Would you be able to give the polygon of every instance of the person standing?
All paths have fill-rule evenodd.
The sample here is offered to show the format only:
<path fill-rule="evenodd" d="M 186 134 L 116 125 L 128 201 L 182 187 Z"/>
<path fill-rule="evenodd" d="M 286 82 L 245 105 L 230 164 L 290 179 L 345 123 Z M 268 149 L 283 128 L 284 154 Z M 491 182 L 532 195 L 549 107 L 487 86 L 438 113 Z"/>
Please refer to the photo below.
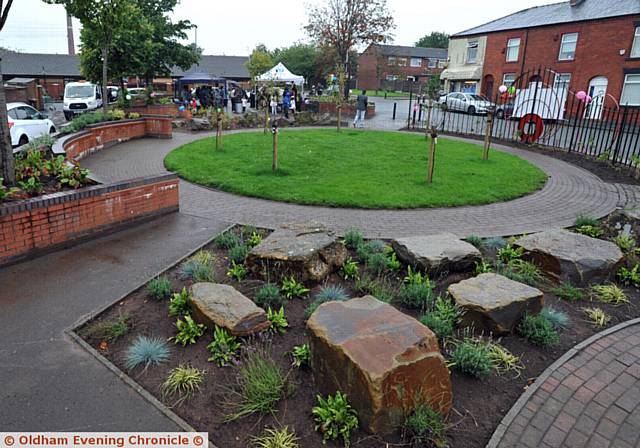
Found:
<path fill-rule="evenodd" d="M 368 103 L 368 98 L 366 95 L 366 90 L 362 90 L 362 91 L 358 96 L 356 102 L 356 110 L 355 117 L 353 123 L 353 127 L 356 128 L 359 121 L 364 125 L 364 120 Z"/>
<path fill-rule="evenodd" d="M 283 95 L 283 99 L 282 104 L 283 112 L 285 116 L 285 118 L 289 119 L 289 110 L 291 103 L 291 99 L 289 90 L 286 88 Z"/>

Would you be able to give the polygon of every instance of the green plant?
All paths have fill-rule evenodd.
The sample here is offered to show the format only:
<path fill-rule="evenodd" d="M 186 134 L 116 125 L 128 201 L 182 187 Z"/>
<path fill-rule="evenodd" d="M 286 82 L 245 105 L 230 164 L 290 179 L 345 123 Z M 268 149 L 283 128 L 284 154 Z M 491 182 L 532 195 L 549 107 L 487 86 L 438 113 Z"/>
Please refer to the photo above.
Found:
<path fill-rule="evenodd" d="M 231 421 L 257 413 L 274 412 L 277 403 L 284 395 L 286 391 L 286 376 L 279 365 L 271 358 L 266 347 L 260 345 L 255 351 L 244 351 L 240 361 L 235 367 L 237 383 L 231 391 L 231 395 L 226 404 L 230 408 L 230 412 L 225 415 L 225 421 Z"/>
<path fill-rule="evenodd" d="M 60 171 L 57 176 L 57 179 L 61 187 L 62 186 L 66 186 L 77 189 L 89 182 L 90 170 L 81 168 L 78 162 L 73 162 L 71 166 L 65 165 Z"/>
<path fill-rule="evenodd" d="M 310 361 L 310 350 L 309 345 L 306 343 L 300 346 L 295 346 L 291 352 L 293 359 L 292 365 L 297 368 L 299 368 L 305 365 L 309 365 Z"/>
<path fill-rule="evenodd" d="M 466 241 L 474 246 L 479 249 L 483 248 L 484 244 L 482 239 L 478 236 L 474 235 L 471 235 L 466 238 Z"/>
<path fill-rule="evenodd" d="M 282 334 L 286 332 L 289 325 L 284 313 L 284 307 L 280 307 L 279 311 L 273 311 L 270 306 L 267 311 L 267 319 L 270 323 L 270 331 Z"/>
<path fill-rule="evenodd" d="M 349 258 L 349 259 L 345 261 L 341 268 L 341 273 L 345 280 L 351 278 L 355 278 L 359 275 L 359 270 L 358 263 Z"/>
<path fill-rule="evenodd" d="M 451 300 L 438 296 L 435 302 L 434 309 L 426 314 L 420 319 L 421 323 L 431 329 L 440 340 L 451 335 L 455 327 L 459 321 L 463 313 L 462 309 Z"/>
<path fill-rule="evenodd" d="M 168 346 L 165 341 L 159 338 L 151 338 L 144 336 L 138 336 L 125 352 L 125 368 L 131 370 L 143 364 L 145 369 L 153 364 L 157 365 L 167 361 L 170 355 L 170 351 Z"/>
<path fill-rule="evenodd" d="M 350 229 L 345 233 L 344 238 L 344 242 L 347 247 L 351 249 L 355 249 L 364 243 L 364 237 L 361 231 L 354 229 Z"/>
<path fill-rule="evenodd" d="M 612 241 L 624 252 L 632 252 L 636 245 L 636 240 L 628 235 L 617 235 Z"/>
<path fill-rule="evenodd" d="M 507 245 L 507 241 L 504 238 L 500 237 L 492 237 L 485 240 L 484 241 L 484 246 L 491 249 L 499 249 L 503 248 Z"/>
<path fill-rule="evenodd" d="M 18 184 L 22 190 L 23 190 L 28 194 L 32 196 L 36 196 L 43 192 L 44 187 L 40 180 L 36 177 L 30 177 L 25 181 L 19 181 Z"/>
<path fill-rule="evenodd" d="M 299 448 L 298 438 L 293 431 L 290 431 L 286 425 L 278 430 L 269 428 L 266 429 L 264 435 L 252 438 L 252 443 L 255 448 Z"/>
<path fill-rule="evenodd" d="M 47 150 L 51 148 L 55 142 L 55 138 L 48 134 L 45 134 L 33 139 L 28 143 L 26 147 L 27 151 L 38 151 L 42 152 Z"/>
<path fill-rule="evenodd" d="M 581 214 L 576 217 L 574 224 L 575 227 L 581 227 L 585 226 L 598 227 L 599 223 L 597 219 L 596 219 L 591 216 L 583 214 Z"/>
<path fill-rule="evenodd" d="M 506 264 L 508 264 L 514 260 L 521 258 L 524 253 L 524 249 L 521 247 L 514 248 L 511 244 L 507 244 L 507 245 L 498 250 L 497 257 L 499 260 Z"/>
<path fill-rule="evenodd" d="M 235 246 L 242 244 L 241 237 L 232 231 L 227 231 L 222 233 L 215 238 L 214 242 L 219 249 L 230 249 Z"/>
<path fill-rule="evenodd" d="M 147 283 L 147 289 L 151 297 L 156 300 L 165 300 L 171 296 L 172 286 L 171 282 L 168 277 L 164 276 L 154 278 Z"/>
<path fill-rule="evenodd" d="M 425 283 L 417 284 L 410 284 L 402 284 L 398 293 L 398 298 L 401 303 L 407 307 L 422 310 L 428 309 L 433 302 L 434 299 L 433 294 L 434 285 Z"/>
<path fill-rule="evenodd" d="M 9 188 L 3 185 L 4 180 L 1 176 L 0 179 L 0 202 L 9 198 L 15 194 L 19 191 L 17 188 L 13 187 L 14 188 Z"/>
<path fill-rule="evenodd" d="M 601 302 L 606 303 L 617 306 L 627 303 L 629 303 L 629 299 L 623 290 L 616 285 L 612 283 L 609 284 L 593 286 L 591 289 L 592 294 L 592 298 L 596 300 Z"/>
<path fill-rule="evenodd" d="M 223 328 L 216 325 L 214 331 L 214 337 L 211 343 L 207 344 L 207 348 L 211 353 L 211 357 L 207 358 L 209 362 L 213 362 L 220 367 L 227 365 L 236 357 L 241 347 L 241 344 L 236 337 L 231 335 Z"/>
<path fill-rule="evenodd" d="M 552 288 L 551 292 L 560 298 L 566 300 L 570 301 L 574 301 L 581 300 L 584 295 L 582 289 L 574 286 L 571 283 L 565 282 L 556 287 Z"/>
<path fill-rule="evenodd" d="M 554 327 L 553 323 L 543 316 L 527 314 L 525 316 L 516 328 L 517 333 L 524 337 L 531 342 L 544 348 L 551 347 L 558 344 L 560 339 L 558 333 Z"/>
<path fill-rule="evenodd" d="M 421 444 L 431 442 L 435 447 L 443 446 L 443 440 L 447 428 L 441 414 L 433 409 L 429 404 L 425 403 L 418 404 L 411 414 L 405 419 L 405 426 L 413 437 L 413 441 Z"/>
<path fill-rule="evenodd" d="M 316 300 L 311 303 L 305 308 L 304 312 L 304 316 L 305 320 L 308 320 L 311 316 L 323 302 L 319 301 Z"/>
<path fill-rule="evenodd" d="M 489 345 L 483 342 L 468 339 L 457 342 L 454 349 L 451 354 L 449 365 L 462 372 L 473 376 L 479 379 L 488 376 L 492 369 L 492 363 L 489 354 Z"/>
<path fill-rule="evenodd" d="M 389 270 L 397 272 L 402 268 L 402 266 L 400 262 L 397 258 L 396 252 L 392 251 L 388 253 L 387 262 L 387 266 L 386 266 Z"/>
<path fill-rule="evenodd" d="M 374 253 L 367 256 L 365 264 L 367 269 L 376 275 L 380 275 L 386 271 L 388 266 L 388 261 L 387 256 L 383 253 Z"/>
<path fill-rule="evenodd" d="M 519 377 L 524 367 L 519 357 L 513 354 L 503 346 L 497 343 L 488 343 L 489 348 L 488 353 L 493 369 L 500 375 L 510 372 L 516 372 L 516 378 Z"/>
<path fill-rule="evenodd" d="M 520 259 L 513 259 L 506 265 L 498 261 L 497 268 L 498 273 L 518 282 L 527 284 L 533 286 L 537 286 L 545 282 L 545 277 L 537 266 L 530 262 Z"/>
<path fill-rule="evenodd" d="M 284 299 L 280 293 L 280 289 L 275 285 L 270 283 L 266 283 L 256 294 L 254 300 L 257 305 L 265 309 L 269 307 L 282 306 L 284 303 Z"/>
<path fill-rule="evenodd" d="M 339 285 L 323 285 L 320 290 L 314 297 L 316 301 L 323 303 L 329 301 L 345 301 L 351 299 L 343 287 Z"/>
<path fill-rule="evenodd" d="M 99 324 L 90 329 L 88 333 L 91 336 L 105 340 L 109 342 L 113 342 L 128 333 L 131 328 L 131 316 L 125 312 L 121 312 L 116 318 Z"/>
<path fill-rule="evenodd" d="M 282 280 L 282 285 L 281 289 L 287 299 L 299 297 L 311 291 L 301 283 L 296 280 L 293 276 L 289 277 L 284 277 Z"/>
<path fill-rule="evenodd" d="M 386 251 L 387 245 L 383 241 L 379 240 L 372 240 L 367 242 L 362 243 L 356 247 L 356 253 L 358 257 L 361 261 L 366 262 L 369 258 L 371 256 L 375 254 L 382 254 Z"/>
<path fill-rule="evenodd" d="M 48 175 L 54 177 L 58 177 L 62 172 L 66 166 L 65 158 L 61 155 L 50 159 L 45 162 L 45 170 Z"/>
<path fill-rule="evenodd" d="M 227 273 L 227 276 L 239 282 L 242 281 L 247 274 L 247 270 L 243 264 L 236 264 L 236 262 L 232 260 L 231 265 Z"/>
<path fill-rule="evenodd" d="M 262 241 L 262 236 L 254 230 L 249 237 L 247 239 L 247 245 L 252 248 L 259 245 Z"/>
<path fill-rule="evenodd" d="M 108 112 L 108 114 L 110 114 L 113 120 L 121 120 L 125 118 L 126 116 L 126 114 L 124 110 L 120 109 L 113 109 Z"/>
<path fill-rule="evenodd" d="M 316 431 L 320 431 L 323 435 L 323 440 L 335 440 L 342 436 L 345 448 L 350 446 L 350 433 L 358 428 L 358 420 L 357 413 L 351 406 L 346 395 L 338 391 L 335 396 L 329 395 L 325 399 L 318 395 L 317 397 L 318 405 L 312 409 L 312 414 L 314 418 Z"/>
<path fill-rule="evenodd" d="M 183 279 L 190 278 L 197 282 L 210 282 L 214 280 L 214 268 L 215 256 L 209 251 L 201 250 L 191 257 L 181 265 L 180 276 Z"/>
<path fill-rule="evenodd" d="M 396 290 L 394 286 L 390 284 L 389 280 L 385 278 L 377 278 L 371 277 L 367 272 L 364 275 L 356 279 L 355 286 L 357 291 L 365 294 L 369 294 L 386 303 L 390 303 L 394 298 L 396 294 Z"/>
<path fill-rule="evenodd" d="M 588 225 L 585 225 L 574 228 L 574 232 L 585 235 L 594 238 L 599 238 L 605 234 L 604 230 L 600 227 Z"/>
<path fill-rule="evenodd" d="M 541 310 L 540 315 L 546 319 L 550 322 L 556 330 L 561 330 L 565 328 L 569 325 L 570 321 L 569 316 L 564 312 L 556 309 L 551 306 L 546 306 Z"/>
<path fill-rule="evenodd" d="M 179 366 L 171 370 L 168 376 L 163 383 L 161 387 L 163 399 L 177 396 L 178 400 L 174 402 L 173 406 L 176 406 L 193 397 L 200 389 L 205 372 L 186 364 L 180 364 Z"/>
<path fill-rule="evenodd" d="M 635 264 L 631 270 L 625 267 L 620 267 L 619 271 L 618 271 L 617 275 L 620 279 L 625 285 L 632 285 L 636 287 L 636 288 L 640 288 L 640 272 L 638 272 L 640 268 L 640 264 Z"/>
<path fill-rule="evenodd" d="M 179 293 L 174 293 L 169 303 L 169 316 L 178 316 L 187 314 L 191 312 L 191 293 L 184 287 Z"/>
<path fill-rule="evenodd" d="M 183 316 L 184 320 L 178 319 L 175 324 L 178 332 L 174 338 L 176 343 L 181 343 L 183 347 L 189 344 L 195 344 L 198 338 L 203 335 L 206 329 L 206 325 L 196 323 L 189 314 Z"/>
<path fill-rule="evenodd" d="M 589 319 L 595 326 L 599 327 L 603 327 L 607 325 L 611 321 L 612 317 L 600 308 L 584 308 L 583 310 Z"/>
<path fill-rule="evenodd" d="M 249 251 L 249 249 L 246 245 L 242 244 L 240 245 L 236 245 L 229 249 L 228 254 L 228 259 L 238 264 L 243 264 Z"/>
<path fill-rule="evenodd" d="M 404 277 L 403 281 L 404 283 L 416 285 L 417 284 L 426 284 L 430 285 L 431 283 L 429 277 L 425 274 L 424 276 L 419 270 L 413 271 L 412 266 L 408 266 L 408 271 L 407 276 Z"/>
<path fill-rule="evenodd" d="M 485 273 L 489 273 L 493 272 L 493 267 L 491 264 L 484 261 L 480 261 L 475 263 L 475 274 L 478 275 Z"/>

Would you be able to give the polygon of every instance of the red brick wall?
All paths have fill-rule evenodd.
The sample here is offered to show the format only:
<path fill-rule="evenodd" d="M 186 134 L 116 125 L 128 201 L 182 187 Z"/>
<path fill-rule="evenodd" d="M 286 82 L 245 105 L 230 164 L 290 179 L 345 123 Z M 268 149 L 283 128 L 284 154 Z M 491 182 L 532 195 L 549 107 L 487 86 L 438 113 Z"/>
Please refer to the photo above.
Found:
<path fill-rule="evenodd" d="M 152 105 L 132 107 L 125 108 L 127 113 L 133 112 L 138 113 L 142 115 L 161 115 L 175 117 L 179 116 L 178 105 L 176 104 L 156 104 Z"/>
<path fill-rule="evenodd" d="M 122 226 L 179 210 L 179 180 L 174 174 L 162 176 L 145 178 L 113 184 L 94 186 L 70 192 L 47 195 L 29 200 L 0 205 L 0 266 L 4 265 L 60 247 L 67 246 L 98 233 L 114 230 Z"/>
<path fill-rule="evenodd" d="M 520 73 L 522 68 L 526 71 L 544 67 L 549 68 L 559 73 L 571 73 L 570 91 L 587 90 L 591 79 L 597 76 L 606 76 L 609 81 L 607 93 L 613 95 L 618 102 L 621 96 L 624 80 L 624 69 L 640 69 L 640 59 L 629 59 L 636 23 L 640 20 L 640 15 L 543 27 L 528 30 L 528 37 L 525 30 L 508 31 L 488 34 L 484 65 L 484 76 L 494 75 L 494 92 L 501 83 L 505 73 Z M 575 58 L 573 61 L 558 61 L 562 34 L 579 32 Z M 507 63 L 505 52 L 508 38 L 521 37 L 519 60 L 514 63 Z M 620 55 L 621 48 L 626 50 L 625 55 Z M 523 55 L 526 49 L 523 67 Z"/>

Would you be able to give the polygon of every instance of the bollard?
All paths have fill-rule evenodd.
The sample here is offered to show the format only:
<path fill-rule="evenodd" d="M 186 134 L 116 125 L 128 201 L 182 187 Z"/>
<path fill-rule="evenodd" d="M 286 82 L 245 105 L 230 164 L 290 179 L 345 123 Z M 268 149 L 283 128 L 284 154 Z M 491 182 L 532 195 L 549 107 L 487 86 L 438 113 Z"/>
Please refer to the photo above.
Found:
<path fill-rule="evenodd" d="M 278 167 L 278 148 L 277 150 L 278 144 L 278 127 L 277 122 L 274 121 L 272 128 L 273 142 L 273 149 L 272 170 L 273 172 L 277 171 Z"/>
<path fill-rule="evenodd" d="M 397 103 L 395 101 L 394 103 L 393 110 L 393 114 L 392 119 L 395 120 L 396 118 Z"/>

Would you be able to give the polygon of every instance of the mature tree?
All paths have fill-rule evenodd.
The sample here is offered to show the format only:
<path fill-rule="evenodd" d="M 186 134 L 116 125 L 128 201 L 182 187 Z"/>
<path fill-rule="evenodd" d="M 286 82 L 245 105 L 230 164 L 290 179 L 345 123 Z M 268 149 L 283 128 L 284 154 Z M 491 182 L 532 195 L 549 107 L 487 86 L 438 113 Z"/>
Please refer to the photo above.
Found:
<path fill-rule="evenodd" d="M 252 78 L 256 78 L 272 68 L 273 64 L 273 59 L 271 54 L 264 44 L 258 44 L 254 49 L 251 54 L 248 61 L 245 64 L 249 73 Z"/>
<path fill-rule="evenodd" d="M 296 43 L 291 46 L 273 51 L 273 62 L 276 63 L 282 62 L 287 68 L 297 75 L 303 75 L 308 82 L 315 78 L 317 71 L 317 63 L 319 54 L 319 50 L 315 45 L 300 43 Z"/>
<path fill-rule="evenodd" d="M 0 176 L 6 184 L 11 186 L 15 184 L 15 166 L 9 128 L 5 93 L 1 68 L 0 71 Z M 0 31 L 4 28 L 13 0 L 7 0 L 6 4 L 0 0 Z"/>
<path fill-rule="evenodd" d="M 415 44 L 416 47 L 436 48 L 440 48 L 447 49 L 449 44 L 449 35 L 445 33 L 441 32 L 432 32 L 424 36 L 418 40 Z"/>

